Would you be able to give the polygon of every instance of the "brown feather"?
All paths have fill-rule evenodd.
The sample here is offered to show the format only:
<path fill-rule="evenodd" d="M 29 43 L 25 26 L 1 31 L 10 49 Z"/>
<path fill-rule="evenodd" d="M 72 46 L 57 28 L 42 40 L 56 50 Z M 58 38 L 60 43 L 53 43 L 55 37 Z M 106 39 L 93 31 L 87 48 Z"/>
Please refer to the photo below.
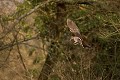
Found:
<path fill-rule="evenodd" d="M 82 39 L 78 26 L 77 28 L 77 26 L 72 20 L 68 19 L 67 20 L 67 27 L 71 30 L 69 31 L 75 35 L 73 36 L 72 36 L 71 40 L 74 40 L 75 45 L 77 43 L 79 43 L 83 48 Z"/>
<path fill-rule="evenodd" d="M 68 19 L 67 20 L 67 25 L 72 33 L 79 33 L 80 34 L 79 30 L 77 26 L 72 20 Z"/>

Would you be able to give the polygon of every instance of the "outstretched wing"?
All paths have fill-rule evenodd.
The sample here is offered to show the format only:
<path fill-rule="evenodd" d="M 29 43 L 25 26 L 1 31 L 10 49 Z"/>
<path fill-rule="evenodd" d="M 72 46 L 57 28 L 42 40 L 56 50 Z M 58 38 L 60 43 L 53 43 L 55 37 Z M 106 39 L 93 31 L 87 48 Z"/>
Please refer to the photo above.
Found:
<path fill-rule="evenodd" d="M 83 47 L 81 35 L 78 27 L 77 26 L 72 20 L 68 19 L 67 20 L 67 27 L 71 30 L 69 31 L 75 35 L 71 37 L 71 41 L 73 39 L 75 44 L 78 43 Z"/>
<path fill-rule="evenodd" d="M 79 30 L 77 26 L 72 20 L 68 19 L 67 20 L 67 26 L 70 30 L 72 33 L 76 33 L 80 34 Z"/>

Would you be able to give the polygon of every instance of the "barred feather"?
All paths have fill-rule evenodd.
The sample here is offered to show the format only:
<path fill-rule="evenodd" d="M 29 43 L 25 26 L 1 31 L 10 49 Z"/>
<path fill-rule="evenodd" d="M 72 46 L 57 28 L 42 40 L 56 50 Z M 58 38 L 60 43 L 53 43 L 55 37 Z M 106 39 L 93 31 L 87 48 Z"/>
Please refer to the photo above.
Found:
<path fill-rule="evenodd" d="M 68 19 L 67 20 L 67 27 L 71 30 L 69 31 L 75 35 L 71 37 L 71 40 L 74 40 L 75 45 L 77 43 L 79 43 L 83 48 L 82 39 L 78 26 L 77 28 L 77 26 L 72 20 Z"/>
<path fill-rule="evenodd" d="M 71 32 L 74 33 L 79 33 L 80 34 L 79 30 L 77 26 L 72 20 L 68 19 L 67 20 L 67 25 Z"/>

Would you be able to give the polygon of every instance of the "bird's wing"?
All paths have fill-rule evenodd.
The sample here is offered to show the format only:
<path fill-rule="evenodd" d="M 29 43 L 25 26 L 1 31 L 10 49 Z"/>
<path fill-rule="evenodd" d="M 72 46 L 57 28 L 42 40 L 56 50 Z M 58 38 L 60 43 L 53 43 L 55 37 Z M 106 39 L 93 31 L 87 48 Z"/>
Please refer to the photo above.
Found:
<path fill-rule="evenodd" d="M 75 34 L 75 33 L 80 34 L 79 29 L 77 26 L 72 20 L 68 19 L 67 20 L 67 26 L 70 30 L 71 32 Z"/>
<path fill-rule="evenodd" d="M 71 39 L 72 41 L 73 39 L 75 44 L 78 43 L 83 47 L 82 40 L 82 38 L 78 27 L 77 26 L 72 20 L 68 19 L 67 20 L 67 26 L 74 35 Z"/>

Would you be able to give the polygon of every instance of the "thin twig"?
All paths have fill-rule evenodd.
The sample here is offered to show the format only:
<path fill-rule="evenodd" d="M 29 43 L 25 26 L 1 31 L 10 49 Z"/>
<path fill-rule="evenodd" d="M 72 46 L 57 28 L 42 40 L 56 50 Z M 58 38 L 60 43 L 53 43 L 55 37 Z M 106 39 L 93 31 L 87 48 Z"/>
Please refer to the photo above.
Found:
<path fill-rule="evenodd" d="M 13 43 L 10 43 L 5 45 L 1 47 L 0 46 L 0 51 L 4 50 L 13 46 L 17 45 L 17 43 L 11 44 Z M 33 36 L 33 37 L 19 41 L 18 44 L 23 44 L 21 43 L 26 42 L 30 40 L 37 39 L 39 37 L 37 36 Z"/>
<path fill-rule="evenodd" d="M 28 69 L 26 67 L 25 62 L 24 64 L 23 58 L 21 54 L 18 42 L 18 36 L 20 29 L 19 30 L 12 33 L 14 37 L 14 39 L 16 43 L 17 48 L 19 56 L 20 56 L 20 59 L 24 68 L 26 71 L 27 73 Z"/>

